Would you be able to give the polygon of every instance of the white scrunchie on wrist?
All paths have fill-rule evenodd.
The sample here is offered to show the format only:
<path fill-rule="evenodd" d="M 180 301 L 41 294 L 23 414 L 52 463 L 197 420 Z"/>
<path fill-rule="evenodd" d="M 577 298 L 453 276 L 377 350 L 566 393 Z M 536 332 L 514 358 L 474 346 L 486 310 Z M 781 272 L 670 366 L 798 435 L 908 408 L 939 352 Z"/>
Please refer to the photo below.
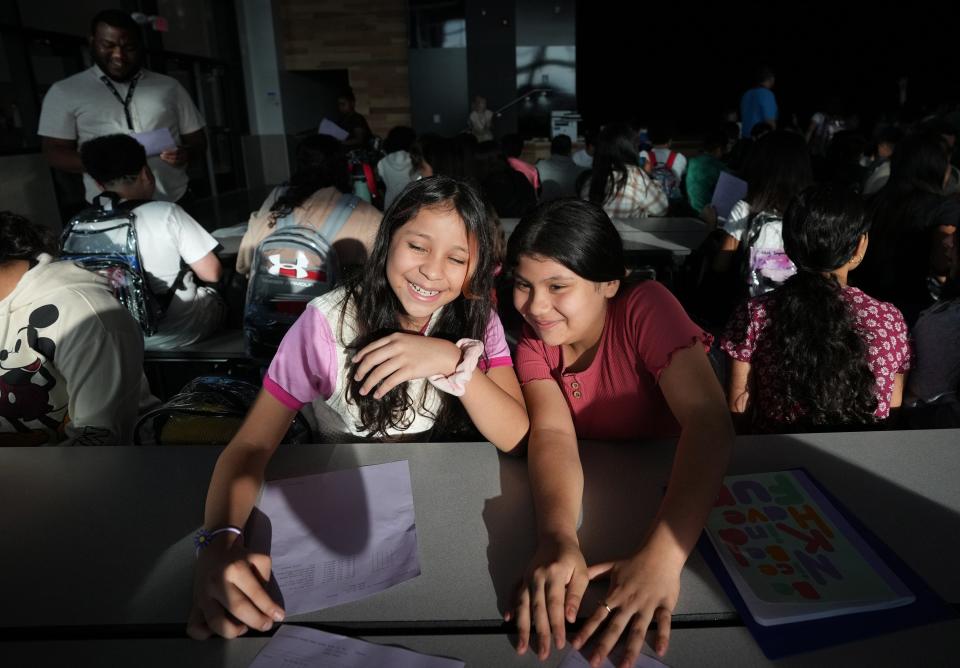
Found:
<path fill-rule="evenodd" d="M 446 376 L 442 374 L 438 374 L 428 377 L 428 381 L 437 389 L 458 397 L 463 395 L 477 365 L 484 352 L 484 343 L 478 340 L 465 338 L 457 341 L 455 345 L 461 350 L 461 359 L 453 374 Z"/>

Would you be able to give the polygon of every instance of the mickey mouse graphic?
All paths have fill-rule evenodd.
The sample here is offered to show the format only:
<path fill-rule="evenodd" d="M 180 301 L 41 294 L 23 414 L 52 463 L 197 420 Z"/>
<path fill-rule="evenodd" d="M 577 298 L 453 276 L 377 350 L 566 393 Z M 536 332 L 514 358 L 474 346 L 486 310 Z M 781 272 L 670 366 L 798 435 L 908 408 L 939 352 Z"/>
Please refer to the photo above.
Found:
<path fill-rule="evenodd" d="M 57 430 L 61 424 L 47 416 L 54 408 L 49 404 L 50 391 L 56 384 L 56 379 L 42 364 L 53 359 L 56 347 L 53 340 L 40 336 L 37 330 L 49 327 L 59 319 L 59 312 L 56 306 L 47 304 L 38 308 L 30 314 L 27 327 L 21 328 L 17 333 L 16 341 L 11 350 L 0 349 L 0 370 L 4 371 L 0 377 L 0 415 L 11 423 L 18 432 L 25 433 L 32 431 L 23 422 L 38 421 L 49 429 Z M 33 381 L 38 377 L 43 380 L 43 385 Z"/>

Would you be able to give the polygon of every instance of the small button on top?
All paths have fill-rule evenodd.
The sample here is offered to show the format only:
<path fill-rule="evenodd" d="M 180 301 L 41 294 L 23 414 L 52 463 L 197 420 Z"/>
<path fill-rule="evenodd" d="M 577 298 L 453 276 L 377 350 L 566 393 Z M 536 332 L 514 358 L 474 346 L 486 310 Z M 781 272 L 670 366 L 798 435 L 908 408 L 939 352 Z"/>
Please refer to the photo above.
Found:
<path fill-rule="evenodd" d="M 573 392 L 573 396 L 578 399 L 582 397 L 582 393 L 578 390 Z"/>
<path fill-rule="evenodd" d="M 572 389 L 576 390 L 579 389 L 580 385 L 578 382 L 575 381 L 571 383 L 571 385 Z"/>

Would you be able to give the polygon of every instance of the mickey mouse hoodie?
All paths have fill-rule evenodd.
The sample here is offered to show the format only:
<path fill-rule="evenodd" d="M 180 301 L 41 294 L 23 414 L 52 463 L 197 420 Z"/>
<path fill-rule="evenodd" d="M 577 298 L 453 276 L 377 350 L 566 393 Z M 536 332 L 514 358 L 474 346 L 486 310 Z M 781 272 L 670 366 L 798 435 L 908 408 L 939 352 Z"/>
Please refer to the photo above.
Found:
<path fill-rule="evenodd" d="M 130 444 L 145 381 L 142 370 L 143 340 L 139 326 L 125 308 L 116 301 L 102 278 L 68 262 L 56 262 L 43 253 L 0 305 L 0 445 L 31 445 L 64 444 L 89 445 Z"/>

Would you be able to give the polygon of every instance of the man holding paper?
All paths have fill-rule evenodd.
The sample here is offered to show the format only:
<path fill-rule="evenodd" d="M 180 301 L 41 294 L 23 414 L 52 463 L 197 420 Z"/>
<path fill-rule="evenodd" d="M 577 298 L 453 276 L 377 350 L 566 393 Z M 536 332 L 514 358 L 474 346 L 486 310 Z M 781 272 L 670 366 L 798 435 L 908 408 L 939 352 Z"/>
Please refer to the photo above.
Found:
<path fill-rule="evenodd" d="M 44 98 L 38 129 L 45 157 L 54 169 L 75 173 L 83 173 L 78 146 L 95 137 L 120 133 L 133 135 L 147 149 L 148 163 L 156 178 L 156 199 L 177 202 L 185 195 L 188 185 L 187 164 L 203 157 L 206 147 L 203 119 L 187 92 L 174 78 L 142 68 L 143 46 L 139 27 L 128 14 L 118 10 L 104 10 L 93 17 L 89 39 L 94 66 L 54 84 Z M 100 192 L 92 179 L 84 174 L 85 196 L 89 202 Z"/>

